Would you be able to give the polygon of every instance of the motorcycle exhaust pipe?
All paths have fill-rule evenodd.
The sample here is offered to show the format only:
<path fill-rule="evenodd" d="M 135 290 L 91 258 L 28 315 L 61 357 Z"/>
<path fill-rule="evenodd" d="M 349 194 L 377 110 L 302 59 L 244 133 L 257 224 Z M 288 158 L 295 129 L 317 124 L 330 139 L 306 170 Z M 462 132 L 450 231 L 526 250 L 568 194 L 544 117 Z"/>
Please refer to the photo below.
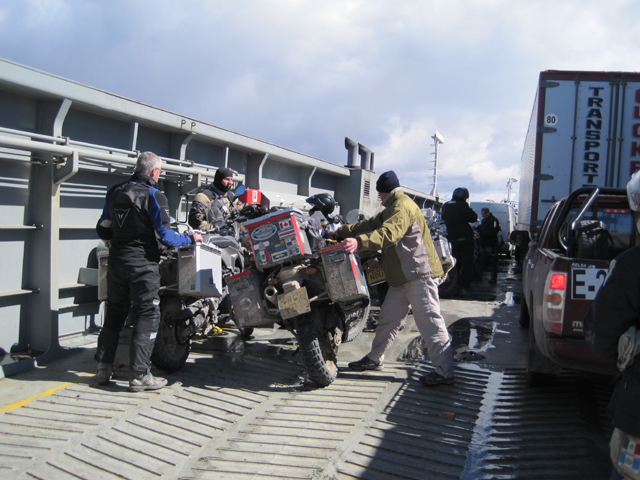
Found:
<path fill-rule="evenodd" d="M 264 293 L 266 299 L 274 305 L 277 306 L 278 304 L 277 298 L 278 296 L 278 292 L 276 288 L 272 285 L 270 285 L 265 288 Z"/>

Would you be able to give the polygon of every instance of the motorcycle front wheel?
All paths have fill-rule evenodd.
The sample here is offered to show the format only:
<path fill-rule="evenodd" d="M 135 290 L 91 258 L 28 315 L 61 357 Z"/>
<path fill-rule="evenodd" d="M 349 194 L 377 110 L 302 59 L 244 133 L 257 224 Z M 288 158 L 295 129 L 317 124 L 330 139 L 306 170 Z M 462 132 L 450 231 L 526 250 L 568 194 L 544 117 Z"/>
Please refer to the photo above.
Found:
<path fill-rule="evenodd" d="M 162 297 L 160 305 L 161 316 L 160 323 L 151 357 L 151 362 L 158 368 L 165 371 L 175 371 L 180 369 L 186 361 L 190 352 L 191 342 L 189 338 L 181 338 L 178 331 L 179 327 L 178 323 L 173 319 L 183 310 L 184 306 L 180 298 L 172 295 L 166 295 Z"/>
<path fill-rule="evenodd" d="M 442 298 L 448 298 L 454 295 L 458 292 L 458 271 L 456 267 L 452 267 L 447 274 L 447 277 L 438 287 L 439 296 Z"/>
<path fill-rule="evenodd" d="M 337 360 L 337 353 L 338 345 L 330 339 L 328 334 L 319 335 L 316 323 L 316 316 L 321 315 L 322 309 L 316 309 L 315 311 L 300 316 L 296 319 L 295 326 L 296 335 L 304 366 L 309 376 L 313 382 L 320 386 L 329 386 L 336 378 L 338 373 Z M 320 320 L 318 324 L 322 324 L 322 319 L 317 319 Z"/>
<path fill-rule="evenodd" d="M 346 342 L 351 342 L 361 334 L 367 324 L 370 311 L 370 306 L 368 305 L 365 307 L 358 308 L 346 312 L 346 319 L 345 323 L 348 329 L 348 332 Z"/>

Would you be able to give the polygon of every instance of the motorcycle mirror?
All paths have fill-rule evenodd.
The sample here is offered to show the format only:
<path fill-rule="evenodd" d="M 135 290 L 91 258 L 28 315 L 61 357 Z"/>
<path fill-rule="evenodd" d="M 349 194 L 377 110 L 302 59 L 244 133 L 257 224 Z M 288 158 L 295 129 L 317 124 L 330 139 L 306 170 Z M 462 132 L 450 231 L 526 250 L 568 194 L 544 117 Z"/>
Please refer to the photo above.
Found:
<path fill-rule="evenodd" d="M 235 191 L 235 196 L 237 197 L 243 194 L 246 190 L 246 186 L 242 184 L 240 185 L 239 185 Z"/>

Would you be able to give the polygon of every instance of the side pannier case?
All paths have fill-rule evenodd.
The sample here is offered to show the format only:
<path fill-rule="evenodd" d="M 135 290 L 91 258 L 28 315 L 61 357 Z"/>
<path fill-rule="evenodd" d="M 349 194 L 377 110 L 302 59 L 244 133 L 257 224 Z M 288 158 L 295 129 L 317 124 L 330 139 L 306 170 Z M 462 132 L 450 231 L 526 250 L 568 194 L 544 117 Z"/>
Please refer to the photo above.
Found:
<path fill-rule="evenodd" d="M 286 209 L 242 223 L 249 233 L 249 238 L 255 261 L 259 269 L 272 266 L 287 261 L 292 261 L 312 255 L 312 250 L 302 224 L 303 220 L 303 215 L 301 211 L 296 209 Z"/>
<path fill-rule="evenodd" d="M 346 253 L 343 245 L 339 244 L 337 245 L 328 247 L 321 250 L 321 257 L 329 296 L 333 302 L 349 303 L 369 297 L 368 289 L 364 272 L 359 257 L 352 253 L 350 254 Z"/>

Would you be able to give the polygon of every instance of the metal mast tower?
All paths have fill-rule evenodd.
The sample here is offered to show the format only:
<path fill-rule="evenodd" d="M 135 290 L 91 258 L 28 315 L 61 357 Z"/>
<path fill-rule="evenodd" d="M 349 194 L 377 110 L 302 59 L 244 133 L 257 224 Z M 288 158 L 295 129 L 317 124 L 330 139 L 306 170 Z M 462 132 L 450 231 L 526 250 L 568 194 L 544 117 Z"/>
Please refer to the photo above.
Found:
<path fill-rule="evenodd" d="M 507 185 L 506 185 L 508 190 L 507 195 L 507 202 L 505 203 L 512 204 L 511 199 L 511 193 L 513 188 L 513 184 L 518 181 L 516 178 L 509 178 Z"/>
<path fill-rule="evenodd" d="M 434 141 L 433 145 L 435 148 L 435 152 L 430 154 L 434 156 L 434 160 L 431 161 L 434 163 L 433 170 L 433 175 L 428 178 L 433 178 L 433 183 L 428 185 L 434 185 L 430 193 L 430 194 L 438 199 L 439 195 L 437 189 L 437 176 L 438 154 L 438 147 L 440 144 L 444 144 L 444 140 L 441 134 L 436 131 L 434 135 L 431 137 Z"/>

